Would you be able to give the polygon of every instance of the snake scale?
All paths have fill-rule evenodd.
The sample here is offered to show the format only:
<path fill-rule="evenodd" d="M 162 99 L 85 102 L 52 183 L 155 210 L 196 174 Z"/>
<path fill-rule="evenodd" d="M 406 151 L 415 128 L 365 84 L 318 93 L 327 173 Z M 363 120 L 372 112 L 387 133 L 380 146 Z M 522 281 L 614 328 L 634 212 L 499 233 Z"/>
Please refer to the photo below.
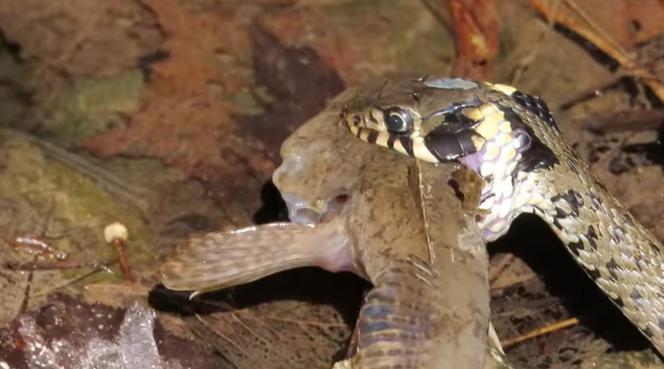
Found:
<path fill-rule="evenodd" d="M 514 219 L 521 213 L 533 213 L 544 219 L 564 243 L 576 261 L 604 292 L 655 346 L 660 353 L 664 353 L 664 260 L 662 244 L 629 213 L 603 186 L 585 163 L 565 141 L 544 101 L 509 86 L 455 78 L 451 79 L 422 77 L 385 79 L 383 84 L 369 92 L 364 90 L 344 106 L 341 116 L 351 133 L 366 142 L 388 148 L 430 163 L 457 162 L 477 172 L 486 182 L 481 194 L 479 208 L 484 211 L 477 219 L 484 239 L 491 242 L 506 233 Z"/>

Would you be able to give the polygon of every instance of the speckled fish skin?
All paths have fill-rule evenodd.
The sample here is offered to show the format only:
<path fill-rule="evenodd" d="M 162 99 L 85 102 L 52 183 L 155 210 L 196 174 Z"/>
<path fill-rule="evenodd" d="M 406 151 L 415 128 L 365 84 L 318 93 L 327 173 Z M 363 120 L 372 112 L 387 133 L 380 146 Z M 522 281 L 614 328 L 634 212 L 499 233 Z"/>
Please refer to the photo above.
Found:
<path fill-rule="evenodd" d="M 486 240 L 494 240 L 506 232 L 515 217 L 524 212 L 535 213 L 546 221 L 565 244 L 575 259 L 595 282 L 654 345 L 660 353 L 664 353 L 664 258 L 662 244 L 629 213 L 599 182 L 586 163 L 579 158 L 560 133 L 546 105 L 540 98 L 523 93 L 510 86 L 474 81 L 423 76 L 411 76 L 406 78 L 386 79 L 381 86 L 357 96 L 344 109 L 343 119 L 352 134 L 365 141 L 430 162 L 460 162 L 486 179 L 479 207 L 487 212 L 478 223 Z M 403 132 L 388 128 L 386 111 L 406 116 L 409 125 Z M 392 127 L 401 127 L 392 122 Z"/>
<path fill-rule="evenodd" d="M 474 221 L 474 213 L 466 211 L 475 208 L 482 184 L 478 176 L 466 171 L 459 175 L 460 166 L 418 163 L 398 155 L 348 138 L 346 128 L 339 120 L 339 109 L 358 92 L 351 89 L 337 98 L 330 107 L 298 129 L 284 144 L 282 150 L 284 161 L 274 175 L 274 182 L 289 203 L 291 217 L 305 223 L 312 220 L 311 209 L 322 214 L 329 209 L 330 200 L 341 194 L 349 197 L 337 216 L 320 223 L 260 226 L 234 232 L 214 233 L 190 240 L 165 262 L 162 268 L 163 281 L 167 288 L 204 291 L 250 281 L 273 272 L 308 263 L 325 267 L 329 270 L 351 270 L 372 282 L 376 287 L 369 292 L 359 317 L 354 357 L 337 364 L 336 368 L 372 369 L 481 368 L 485 365 L 485 351 L 496 353 L 487 347 L 489 305 L 488 282 L 488 262 L 484 243 Z M 489 367 L 502 367 L 495 355 L 490 355 Z M 456 196 L 463 193 L 466 200 L 462 202 Z M 254 264 L 250 260 L 261 254 Z M 305 257 L 290 258 L 293 254 Z"/>
<path fill-rule="evenodd" d="M 377 185 L 373 177 L 353 196 L 348 227 L 354 243 L 359 267 L 375 286 L 367 295 L 359 316 L 357 346 L 352 368 L 483 368 L 489 313 L 488 276 L 488 258 L 481 235 L 472 216 L 462 211 L 460 203 L 447 183 L 451 174 L 448 168 L 418 168 L 389 161 L 395 170 Z"/>
<path fill-rule="evenodd" d="M 338 182 L 331 187 L 326 177 L 349 181 L 340 185 L 350 197 L 348 204 L 348 229 L 353 245 L 355 269 L 376 286 L 367 295 L 359 316 L 356 356 L 337 367 L 365 369 L 386 368 L 483 368 L 489 312 L 488 281 L 488 262 L 484 244 L 472 215 L 464 211 L 449 182 L 458 167 L 447 165 L 435 165 L 404 160 L 397 154 L 388 155 L 347 140 L 336 140 L 344 131 L 344 127 L 322 120 L 309 122 L 296 131 L 282 146 L 284 162 L 274 175 L 274 183 L 284 195 L 317 204 L 335 195 L 340 187 Z M 469 180 L 459 185 L 469 198 L 477 198 L 481 187 L 480 177 L 474 176 L 475 182 Z M 337 176 L 340 165 L 347 174 Z"/>

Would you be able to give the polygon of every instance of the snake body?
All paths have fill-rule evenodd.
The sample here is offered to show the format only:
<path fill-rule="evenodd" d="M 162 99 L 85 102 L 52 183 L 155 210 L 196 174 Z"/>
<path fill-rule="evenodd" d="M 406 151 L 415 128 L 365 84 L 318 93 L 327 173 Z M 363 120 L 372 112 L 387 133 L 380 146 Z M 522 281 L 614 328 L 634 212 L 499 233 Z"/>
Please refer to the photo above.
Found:
<path fill-rule="evenodd" d="M 485 212 L 477 220 L 485 240 L 494 240 L 507 232 L 513 220 L 521 213 L 535 213 L 550 225 L 578 263 L 603 291 L 654 345 L 660 353 L 664 353 L 664 258 L 662 244 L 625 209 L 600 183 L 586 164 L 565 141 L 544 101 L 509 86 L 468 80 L 425 77 L 387 79 L 380 87 L 352 100 L 342 111 L 342 123 L 347 125 L 352 134 L 369 143 L 379 145 L 431 163 L 457 162 L 477 172 L 487 182 L 482 191 L 479 208 Z"/>

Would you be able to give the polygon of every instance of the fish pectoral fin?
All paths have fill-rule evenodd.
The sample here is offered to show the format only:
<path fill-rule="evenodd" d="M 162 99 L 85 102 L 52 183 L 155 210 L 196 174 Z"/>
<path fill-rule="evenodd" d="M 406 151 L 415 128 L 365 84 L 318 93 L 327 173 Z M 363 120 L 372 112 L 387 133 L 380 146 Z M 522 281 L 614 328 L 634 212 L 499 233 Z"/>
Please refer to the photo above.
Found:
<path fill-rule="evenodd" d="M 309 266 L 319 266 L 332 271 L 348 270 L 352 264 L 351 253 L 347 236 L 341 232 L 340 228 L 326 223 L 317 225 L 306 225 L 290 223 L 271 223 L 228 232 L 212 232 L 196 238 L 192 238 L 175 250 L 161 266 L 161 276 L 164 286 L 173 290 L 202 292 L 225 288 L 254 281 L 268 275 L 293 268 Z"/>

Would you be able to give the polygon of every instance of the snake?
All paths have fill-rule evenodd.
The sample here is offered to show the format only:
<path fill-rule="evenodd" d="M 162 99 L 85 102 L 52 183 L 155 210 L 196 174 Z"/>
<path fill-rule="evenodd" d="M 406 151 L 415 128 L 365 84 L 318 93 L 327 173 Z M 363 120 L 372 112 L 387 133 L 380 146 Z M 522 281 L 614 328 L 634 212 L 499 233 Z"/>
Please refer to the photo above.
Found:
<path fill-rule="evenodd" d="M 516 217 L 523 213 L 532 213 L 543 219 L 561 240 L 574 259 L 603 292 L 648 339 L 659 352 L 664 354 L 664 260 L 662 244 L 602 185 L 587 163 L 583 161 L 566 141 L 545 102 L 539 97 L 528 94 L 508 85 L 458 78 L 447 78 L 420 75 L 386 79 L 376 89 L 360 93 L 342 107 L 340 124 L 346 125 L 350 133 L 365 142 L 387 148 L 429 163 L 456 163 L 472 170 L 484 178 L 476 220 L 485 241 L 493 241 L 505 234 Z"/>

